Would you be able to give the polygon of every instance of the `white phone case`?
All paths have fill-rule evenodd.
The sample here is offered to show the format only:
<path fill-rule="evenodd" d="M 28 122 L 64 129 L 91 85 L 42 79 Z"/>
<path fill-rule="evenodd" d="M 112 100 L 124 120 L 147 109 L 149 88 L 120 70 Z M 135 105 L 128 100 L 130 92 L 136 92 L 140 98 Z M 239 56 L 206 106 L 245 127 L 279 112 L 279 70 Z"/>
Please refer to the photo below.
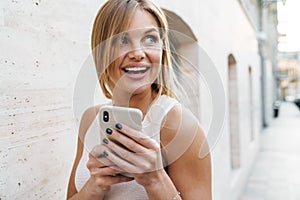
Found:
<path fill-rule="evenodd" d="M 99 115 L 101 134 L 101 141 L 105 138 L 107 137 L 106 130 L 108 128 L 115 128 L 115 125 L 118 123 L 124 124 L 136 130 L 142 130 L 142 112 L 138 109 L 125 107 L 111 106 L 105 105 L 100 108 L 99 112 L 100 116 Z M 122 175 L 130 177 L 134 177 L 131 174 L 127 173 L 122 173 Z"/>
<path fill-rule="evenodd" d="M 100 114 L 99 118 L 100 122 L 101 131 L 105 134 L 106 129 L 109 128 L 115 128 L 116 123 L 119 123 L 124 124 L 136 130 L 142 130 L 142 112 L 138 109 L 134 108 L 122 107 L 105 105 L 101 107 L 99 112 Z"/>

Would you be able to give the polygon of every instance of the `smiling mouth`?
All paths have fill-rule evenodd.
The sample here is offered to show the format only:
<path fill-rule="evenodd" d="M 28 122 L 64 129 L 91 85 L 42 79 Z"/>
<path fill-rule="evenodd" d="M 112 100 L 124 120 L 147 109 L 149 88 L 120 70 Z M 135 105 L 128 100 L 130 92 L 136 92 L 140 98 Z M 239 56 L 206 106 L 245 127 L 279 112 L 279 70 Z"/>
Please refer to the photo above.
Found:
<path fill-rule="evenodd" d="M 139 74 L 144 73 L 151 67 L 127 67 L 129 68 L 125 68 L 121 69 L 126 73 L 131 74 Z"/>

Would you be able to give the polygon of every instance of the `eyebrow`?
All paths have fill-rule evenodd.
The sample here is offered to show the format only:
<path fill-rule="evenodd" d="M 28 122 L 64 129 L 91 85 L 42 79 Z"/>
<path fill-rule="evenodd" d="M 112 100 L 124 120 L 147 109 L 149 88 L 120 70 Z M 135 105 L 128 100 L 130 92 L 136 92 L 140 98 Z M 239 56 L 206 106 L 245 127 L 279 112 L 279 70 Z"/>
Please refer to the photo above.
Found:
<path fill-rule="evenodd" d="M 155 28 L 150 28 L 143 33 L 145 34 L 149 34 L 147 33 L 155 32 L 159 33 L 159 31 Z M 122 37 L 125 37 L 123 36 L 128 37 L 129 33 L 128 35 L 128 32 L 124 32 L 122 35 Z"/>
<path fill-rule="evenodd" d="M 157 32 L 159 31 L 155 28 L 150 28 L 149 30 L 145 31 L 144 35 L 145 34 L 152 32 Z"/>

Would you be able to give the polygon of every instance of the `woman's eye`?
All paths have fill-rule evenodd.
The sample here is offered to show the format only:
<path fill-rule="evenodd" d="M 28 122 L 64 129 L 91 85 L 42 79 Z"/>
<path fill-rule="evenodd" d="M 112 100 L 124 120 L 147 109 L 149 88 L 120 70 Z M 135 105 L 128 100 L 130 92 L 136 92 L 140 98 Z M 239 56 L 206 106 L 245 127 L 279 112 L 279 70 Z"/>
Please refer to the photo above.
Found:
<path fill-rule="evenodd" d="M 122 45 L 126 45 L 130 42 L 129 41 L 127 37 L 124 37 L 120 38 L 120 44 Z"/>
<path fill-rule="evenodd" d="M 146 38 L 145 36 L 144 42 L 147 44 L 153 44 L 157 43 L 158 40 L 156 36 L 147 36 Z"/>

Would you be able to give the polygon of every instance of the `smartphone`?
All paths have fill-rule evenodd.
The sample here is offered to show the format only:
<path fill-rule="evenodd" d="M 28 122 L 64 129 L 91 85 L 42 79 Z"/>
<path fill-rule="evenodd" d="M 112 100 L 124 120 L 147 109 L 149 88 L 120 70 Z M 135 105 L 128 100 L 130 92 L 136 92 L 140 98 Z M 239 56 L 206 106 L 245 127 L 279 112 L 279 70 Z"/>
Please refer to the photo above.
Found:
<path fill-rule="evenodd" d="M 139 109 L 133 108 L 114 106 L 113 106 L 106 105 L 101 107 L 99 112 L 100 114 L 100 125 L 102 133 L 107 134 L 105 133 L 107 128 L 115 128 L 116 123 L 119 123 L 124 124 L 136 130 L 142 130 L 142 113 Z"/>
<path fill-rule="evenodd" d="M 136 130 L 142 130 L 142 112 L 138 109 L 134 108 L 122 107 L 105 105 L 101 107 L 99 111 L 100 115 L 99 117 L 100 123 L 101 137 L 101 141 L 103 140 L 102 139 L 107 137 L 109 138 L 106 133 L 106 129 L 109 128 L 115 128 L 116 123 L 119 123 L 124 124 Z M 122 175 L 129 177 L 134 177 L 129 173 L 122 173 Z M 126 149 L 130 151 L 130 149 L 128 149 L 123 145 L 114 141 L 116 143 Z"/>

